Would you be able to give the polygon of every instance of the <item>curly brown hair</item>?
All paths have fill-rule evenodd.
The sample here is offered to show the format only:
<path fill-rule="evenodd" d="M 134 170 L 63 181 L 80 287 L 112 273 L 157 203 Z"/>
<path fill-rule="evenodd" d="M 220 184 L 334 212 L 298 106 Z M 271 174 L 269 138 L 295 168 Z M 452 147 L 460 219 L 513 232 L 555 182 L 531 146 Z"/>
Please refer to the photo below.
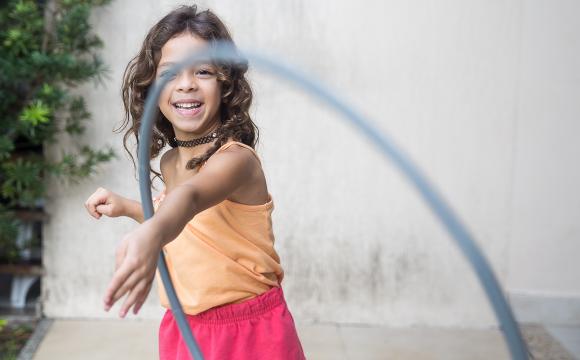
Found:
<path fill-rule="evenodd" d="M 169 13 L 153 26 L 147 35 L 139 52 L 128 64 L 123 75 L 122 94 L 125 111 L 124 121 L 115 131 L 120 132 L 126 129 L 123 138 L 123 145 L 135 167 L 135 159 L 126 145 L 130 136 L 134 136 L 139 145 L 139 129 L 148 91 L 155 79 L 157 66 L 160 60 L 162 47 L 170 39 L 185 32 L 188 32 L 212 44 L 218 41 L 227 43 L 235 50 L 236 48 L 229 31 L 221 20 L 209 10 L 198 12 L 196 6 L 181 6 Z M 217 68 L 217 79 L 221 84 L 221 102 L 219 112 L 221 127 L 213 146 L 203 155 L 189 160 L 186 169 L 196 169 L 206 161 L 230 138 L 255 148 L 258 138 L 258 129 L 250 117 L 249 111 L 253 96 L 251 88 L 245 76 L 248 69 L 248 61 L 221 61 L 215 64 Z M 166 145 L 176 146 L 173 141 L 175 134 L 172 125 L 158 109 L 154 125 L 150 154 L 150 160 L 156 157 Z M 155 177 L 161 177 L 160 173 L 151 169 Z"/>

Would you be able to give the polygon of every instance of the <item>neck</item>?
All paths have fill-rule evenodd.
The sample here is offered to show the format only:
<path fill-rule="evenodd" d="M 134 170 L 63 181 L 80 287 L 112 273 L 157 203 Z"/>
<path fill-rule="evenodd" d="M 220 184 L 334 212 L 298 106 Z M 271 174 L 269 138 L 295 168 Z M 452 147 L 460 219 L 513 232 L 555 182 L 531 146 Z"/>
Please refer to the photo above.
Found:
<path fill-rule="evenodd" d="M 175 148 L 177 152 L 177 165 L 184 168 L 188 161 L 195 157 L 198 157 L 204 154 L 214 145 L 215 141 L 211 141 L 211 142 L 190 147 L 178 146 Z M 213 132 L 219 128 L 219 124 L 217 124 L 205 132 L 199 134 L 187 133 L 176 132 L 176 139 L 185 141 L 195 139 L 209 135 Z"/>

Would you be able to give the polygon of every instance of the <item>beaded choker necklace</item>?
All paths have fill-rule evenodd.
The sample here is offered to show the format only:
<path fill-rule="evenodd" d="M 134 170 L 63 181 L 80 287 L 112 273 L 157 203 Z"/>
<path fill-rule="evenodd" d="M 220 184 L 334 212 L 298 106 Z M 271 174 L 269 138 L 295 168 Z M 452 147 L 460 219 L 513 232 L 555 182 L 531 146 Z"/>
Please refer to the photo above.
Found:
<path fill-rule="evenodd" d="M 178 146 L 185 147 L 194 147 L 199 145 L 208 143 L 212 141 L 217 138 L 218 132 L 217 130 L 208 135 L 198 138 L 190 140 L 179 140 L 175 138 L 173 139 L 175 144 Z"/>

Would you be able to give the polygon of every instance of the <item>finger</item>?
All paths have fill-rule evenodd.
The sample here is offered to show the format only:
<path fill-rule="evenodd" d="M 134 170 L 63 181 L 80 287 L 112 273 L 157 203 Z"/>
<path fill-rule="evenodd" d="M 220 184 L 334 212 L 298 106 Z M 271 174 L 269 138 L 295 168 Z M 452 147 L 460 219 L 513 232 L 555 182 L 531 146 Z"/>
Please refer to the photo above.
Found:
<path fill-rule="evenodd" d="M 107 196 L 106 192 L 100 189 L 94 193 L 90 196 L 86 203 L 87 209 L 92 216 L 98 219 L 102 216 L 101 215 L 97 210 L 97 206 L 106 202 Z"/>
<path fill-rule="evenodd" d="M 101 218 L 100 217 L 100 215 L 96 210 L 94 205 L 94 201 L 92 199 L 93 196 L 92 196 L 84 203 L 85 207 L 90 215 L 97 219 Z"/>
<path fill-rule="evenodd" d="M 146 300 L 150 291 L 152 286 L 152 282 L 150 282 L 146 289 L 142 293 L 142 295 L 138 299 L 133 309 L 133 313 L 136 315 L 139 311 Z"/>
<path fill-rule="evenodd" d="M 128 312 L 130 308 L 134 305 L 138 298 L 140 298 L 142 291 L 145 289 L 147 281 L 143 280 L 136 284 L 136 286 L 132 288 L 126 298 L 121 307 L 119 314 L 123 319 Z"/>
<path fill-rule="evenodd" d="M 126 255 L 126 246 L 120 246 L 117 250 L 115 254 L 115 271 L 117 271 L 121 266 Z"/>
<path fill-rule="evenodd" d="M 133 308 L 133 314 L 136 315 L 137 315 L 139 311 L 144 303 L 145 299 L 136 301 L 135 306 Z"/>
<path fill-rule="evenodd" d="M 105 215 L 110 217 L 112 213 L 112 205 L 110 204 L 100 204 L 95 207 L 96 212 L 97 212 L 101 215 Z"/>
<path fill-rule="evenodd" d="M 119 294 L 119 291 L 127 281 L 129 277 L 133 272 L 132 264 L 128 261 L 124 261 L 120 268 L 116 271 L 105 293 L 104 301 L 106 306 L 107 311 L 114 303 L 118 297 L 113 301 L 115 295 Z M 125 290 L 126 292 L 126 285 Z"/>
<path fill-rule="evenodd" d="M 142 306 L 144 302 L 144 300 L 137 300 L 133 308 L 133 314 L 136 315 L 138 314 L 138 312 Z"/>
<path fill-rule="evenodd" d="M 129 277 L 113 295 L 112 298 L 112 302 L 115 303 L 124 296 L 132 291 L 143 278 L 143 277 L 138 274 L 137 272 L 133 272 Z"/>

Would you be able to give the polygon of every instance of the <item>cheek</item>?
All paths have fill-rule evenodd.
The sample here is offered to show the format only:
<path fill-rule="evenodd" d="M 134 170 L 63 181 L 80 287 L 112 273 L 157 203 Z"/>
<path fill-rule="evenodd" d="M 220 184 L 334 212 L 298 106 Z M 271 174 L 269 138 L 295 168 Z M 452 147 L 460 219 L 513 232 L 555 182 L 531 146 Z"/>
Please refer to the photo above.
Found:
<path fill-rule="evenodd" d="M 222 97 L 221 86 L 216 86 L 214 89 L 213 96 L 215 100 L 216 106 L 219 108 L 221 105 L 222 101 Z"/>
<path fill-rule="evenodd" d="M 219 100 L 221 103 L 222 99 L 222 89 L 221 82 L 220 84 L 217 88 L 216 92 L 216 96 Z"/>
<path fill-rule="evenodd" d="M 214 80 L 213 81 L 209 81 L 203 84 L 203 93 L 204 91 L 206 97 L 210 96 L 213 102 L 217 103 L 221 102 L 221 83 Z"/>
<path fill-rule="evenodd" d="M 170 100 L 171 90 L 168 84 L 168 86 L 165 87 L 161 93 L 158 100 L 158 104 L 160 108 L 165 106 L 166 107 L 170 105 Z"/>
<path fill-rule="evenodd" d="M 161 93 L 158 100 L 158 107 L 160 111 L 165 117 L 165 118 L 169 119 L 171 115 L 171 109 L 172 105 L 170 104 L 171 98 L 171 91 L 167 86 Z"/>

